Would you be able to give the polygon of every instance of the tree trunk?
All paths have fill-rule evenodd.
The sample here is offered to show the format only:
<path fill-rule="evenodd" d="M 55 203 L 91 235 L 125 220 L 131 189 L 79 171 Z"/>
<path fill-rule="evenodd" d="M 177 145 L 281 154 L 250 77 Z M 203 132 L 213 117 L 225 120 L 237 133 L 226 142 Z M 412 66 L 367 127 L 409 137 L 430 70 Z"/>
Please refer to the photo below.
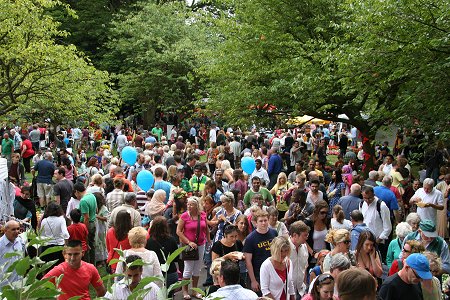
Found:
<path fill-rule="evenodd" d="M 151 126 L 153 126 L 155 122 L 156 105 L 150 104 L 149 106 L 148 104 L 147 110 L 143 112 L 143 124 L 144 128 L 151 129 Z"/>

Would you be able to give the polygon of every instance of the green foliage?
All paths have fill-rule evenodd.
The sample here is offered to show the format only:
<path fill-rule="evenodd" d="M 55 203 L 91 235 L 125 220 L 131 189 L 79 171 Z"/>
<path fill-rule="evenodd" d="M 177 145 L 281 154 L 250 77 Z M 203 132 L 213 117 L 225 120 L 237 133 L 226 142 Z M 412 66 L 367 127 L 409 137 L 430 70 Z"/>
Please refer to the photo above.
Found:
<path fill-rule="evenodd" d="M 449 44 L 448 40 L 449 24 L 449 2 L 443 0 L 363 1 L 341 0 L 299 1 L 257 0 L 253 1 L 223 1 L 232 7 L 234 15 L 224 14 L 219 18 L 210 18 L 218 33 L 225 40 L 205 57 L 202 69 L 211 82 L 209 86 L 210 98 L 208 103 L 210 108 L 234 123 L 259 121 L 264 115 L 248 109 L 253 105 L 261 106 L 268 103 L 276 106 L 278 112 L 286 116 L 306 114 L 320 118 L 349 123 L 357 127 L 371 140 L 379 127 L 392 123 L 400 123 L 417 118 L 422 125 L 437 126 L 442 129 L 446 121 L 444 105 L 449 101 Z M 349 120 L 339 117 L 345 113 Z"/>
<path fill-rule="evenodd" d="M 11 300 L 20 300 L 25 299 L 29 300 L 40 299 L 53 299 L 62 293 L 50 282 L 50 278 L 38 280 L 37 276 L 43 273 L 56 263 L 56 261 L 46 262 L 42 261 L 41 257 L 52 252 L 61 251 L 61 247 L 53 247 L 42 253 L 38 256 L 33 258 L 26 256 L 14 262 L 0 277 L 0 281 L 3 281 L 10 276 L 12 272 L 16 272 L 23 279 L 14 283 L 5 285 L 1 290 L 0 296 L 4 299 Z M 43 240 L 35 233 L 28 230 L 27 235 L 30 241 L 26 246 L 36 245 L 36 247 L 43 244 Z M 56 281 L 60 281 L 62 277 L 61 275 Z M 16 253 L 20 256 L 24 255 L 21 253 Z M 9 257 L 13 256 L 11 253 Z"/>
<path fill-rule="evenodd" d="M 56 0 L 18 1 L 1 0 L 0 6 L 0 116 L 33 120 L 51 117 L 52 122 L 89 121 L 93 119 L 98 121 L 109 120 L 117 109 L 114 105 L 117 100 L 108 84 L 109 78 L 107 73 L 96 70 L 89 61 L 72 45 L 57 44 L 56 39 L 65 37 L 67 33 L 59 29 L 59 24 L 48 14 L 49 10 L 60 7 L 70 16 L 74 16 L 74 12 Z"/>
<path fill-rule="evenodd" d="M 108 52 L 104 57 L 103 67 L 115 73 L 115 79 L 117 80 L 121 98 L 138 112 L 160 108 L 164 110 L 181 112 L 192 108 L 192 102 L 196 99 L 195 94 L 200 91 L 199 80 L 195 71 L 198 66 L 197 52 L 204 42 L 201 25 L 191 19 L 185 4 L 175 3 L 167 3 L 159 5 L 151 2 L 141 2 L 131 7 L 129 11 L 118 15 L 112 23 L 112 27 L 107 44 Z"/>

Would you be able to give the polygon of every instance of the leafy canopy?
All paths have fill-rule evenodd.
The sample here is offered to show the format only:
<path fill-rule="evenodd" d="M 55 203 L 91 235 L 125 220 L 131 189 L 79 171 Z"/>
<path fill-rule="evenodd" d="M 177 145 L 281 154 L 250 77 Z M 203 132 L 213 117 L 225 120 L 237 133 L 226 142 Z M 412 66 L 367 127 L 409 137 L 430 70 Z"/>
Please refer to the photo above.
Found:
<path fill-rule="evenodd" d="M 59 25 L 47 12 L 57 6 L 63 6 L 69 15 L 74 16 L 74 12 L 56 0 L 16 1 L 0 0 L 0 116 L 37 118 L 41 119 L 49 117 L 53 120 L 63 122 L 84 120 L 88 121 L 93 119 L 100 121 L 109 119 L 114 111 L 117 100 L 108 84 L 109 76 L 107 72 L 98 71 L 83 54 L 77 51 L 75 46 L 58 44 L 56 40 L 68 34 L 59 29 Z"/>

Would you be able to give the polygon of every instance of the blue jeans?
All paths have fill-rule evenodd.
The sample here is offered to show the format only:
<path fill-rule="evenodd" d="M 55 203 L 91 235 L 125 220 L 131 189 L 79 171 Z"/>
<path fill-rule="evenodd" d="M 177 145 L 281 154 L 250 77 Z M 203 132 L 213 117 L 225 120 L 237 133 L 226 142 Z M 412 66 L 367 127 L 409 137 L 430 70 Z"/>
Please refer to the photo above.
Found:
<path fill-rule="evenodd" d="M 207 268 L 207 274 L 205 282 L 208 283 L 213 283 L 213 279 L 212 276 L 209 271 L 212 263 L 212 257 L 211 250 L 207 251 L 205 246 L 205 252 L 203 260 Z"/>

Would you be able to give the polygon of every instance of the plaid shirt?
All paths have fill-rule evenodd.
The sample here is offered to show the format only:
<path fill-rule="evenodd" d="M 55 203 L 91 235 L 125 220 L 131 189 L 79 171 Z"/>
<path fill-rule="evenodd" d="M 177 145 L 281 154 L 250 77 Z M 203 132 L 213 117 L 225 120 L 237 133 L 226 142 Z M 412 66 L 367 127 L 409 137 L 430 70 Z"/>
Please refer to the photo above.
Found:
<path fill-rule="evenodd" d="M 124 196 L 125 196 L 124 192 L 120 189 L 114 189 L 112 192 L 108 193 L 106 200 L 106 204 L 108 209 L 110 212 L 115 208 L 123 204 L 124 202 Z"/>

